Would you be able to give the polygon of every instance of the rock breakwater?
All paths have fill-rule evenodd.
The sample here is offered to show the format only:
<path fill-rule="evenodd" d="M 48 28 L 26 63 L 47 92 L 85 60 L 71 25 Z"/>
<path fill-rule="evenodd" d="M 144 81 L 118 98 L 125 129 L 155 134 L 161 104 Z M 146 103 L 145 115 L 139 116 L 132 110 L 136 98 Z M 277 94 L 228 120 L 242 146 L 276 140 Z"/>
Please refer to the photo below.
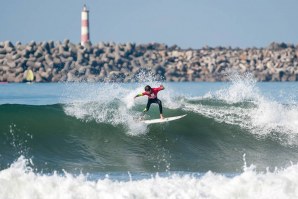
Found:
<path fill-rule="evenodd" d="M 27 44 L 22 44 L 18 41 L 15 45 L 11 41 L 0 42 L 0 82 L 21 82 L 25 81 L 25 71 L 29 68 L 34 72 L 36 82 L 82 81 L 94 82 L 107 80 L 122 82 L 131 82 L 135 81 L 134 76 L 142 70 L 150 71 L 162 77 L 167 81 L 228 81 L 227 72 L 231 71 L 241 73 L 252 73 L 258 81 L 298 81 L 298 47 L 291 44 L 277 43 L 273 43 L 265 48 L 245 48 L 247 49 L 216 47 L 217 48 L 206 47 L 199 49 L 182 49 L 177 46 L 168 46 L 164 44 L 155 43 L 151 44 L 140 44 L 128 43 L 124 44 L 108 43 L 100 43 L 93 45 L 82 46 L 79 44 L 73 44 L 68 40 L 61 42 L 47 41 L 38 43 L 33 41 Z"/>

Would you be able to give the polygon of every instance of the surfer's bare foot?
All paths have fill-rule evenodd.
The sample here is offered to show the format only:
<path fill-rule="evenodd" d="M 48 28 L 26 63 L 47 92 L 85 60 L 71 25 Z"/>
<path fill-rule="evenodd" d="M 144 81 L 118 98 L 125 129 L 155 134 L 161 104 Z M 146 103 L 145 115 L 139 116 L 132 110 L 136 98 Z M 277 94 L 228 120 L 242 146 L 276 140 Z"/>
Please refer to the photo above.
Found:
<path fill-rule="evenodd" d="M 160 119 L 164 119 L 163 115 L 161 113 L 160 118 Z"/>

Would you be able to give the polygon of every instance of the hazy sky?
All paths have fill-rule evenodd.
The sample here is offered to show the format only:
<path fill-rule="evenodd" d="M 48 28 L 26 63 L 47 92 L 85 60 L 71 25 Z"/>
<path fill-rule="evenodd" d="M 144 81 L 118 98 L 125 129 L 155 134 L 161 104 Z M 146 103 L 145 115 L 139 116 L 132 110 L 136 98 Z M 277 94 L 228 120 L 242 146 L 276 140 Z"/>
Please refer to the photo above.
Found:
<path fill-rule="evenodd" d="M 85 2 L 90 12 L 90 26 L 91 42 L 96 43 L 101 41 L 122 43 L 131 42 L 139 43 L 158 42 L 170 45 L 176 44 L 184 48 L 199 48 L 207 45 L 212 46 L 253 47 L 265 47 L 274 41 L 298 44 L 298 0 L 84 0 L 0 0 L 0 18 L 1 22 L 0 29 L 0 41 L 10 40 L 14 42 L 19 41 L 26 43 L 32 40 L 39 41 L 51 40 L 62 41 L 67 38 L 76 43 L 80 43 L 81 10 Z"/>

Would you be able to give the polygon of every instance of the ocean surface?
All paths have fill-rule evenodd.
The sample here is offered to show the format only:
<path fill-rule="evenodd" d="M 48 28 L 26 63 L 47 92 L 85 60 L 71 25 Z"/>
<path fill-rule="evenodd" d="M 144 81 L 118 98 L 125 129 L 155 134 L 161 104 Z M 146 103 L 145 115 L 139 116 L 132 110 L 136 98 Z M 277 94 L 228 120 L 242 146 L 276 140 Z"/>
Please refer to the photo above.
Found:
<path fill-rule="evenodd" d="M 0 84 L 0 199 L 27 198 L 153 198 L 298 198 L 298 83 L 257 83 L 250 75 L 242 76 L 234 75 L 228 83 L 176 83 L 160 82 L 150 78 L 138 83 L 80 83 Z M 184 118 L 168 123 L 145 125 L 141 119 L 155 119 L 159 117 L 158 106 L 154 103 L 146 116 L 141 113 L 147 102 L 146 97 L 132 98 L 148 84 L 154 87 L 163 84 L 166 88 L 157 95 L 163 104 L 165 117 L 187 114 Z"/>

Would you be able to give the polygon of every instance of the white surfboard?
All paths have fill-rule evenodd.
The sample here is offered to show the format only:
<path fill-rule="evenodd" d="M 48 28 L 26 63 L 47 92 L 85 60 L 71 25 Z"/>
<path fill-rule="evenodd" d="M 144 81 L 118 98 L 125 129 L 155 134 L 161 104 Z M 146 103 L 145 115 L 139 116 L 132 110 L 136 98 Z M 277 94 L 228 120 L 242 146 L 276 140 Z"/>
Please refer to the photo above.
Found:
<path fill-rule="evenodd" d="M 162 123 L 171 121 L 175 120 L 180 119 L 186 116 L 187 114 L 184 115 L 171 117 L 168 117 L 163 119 L 159 119 L 145 120 L 141 121 L 147 124 Z"/>

